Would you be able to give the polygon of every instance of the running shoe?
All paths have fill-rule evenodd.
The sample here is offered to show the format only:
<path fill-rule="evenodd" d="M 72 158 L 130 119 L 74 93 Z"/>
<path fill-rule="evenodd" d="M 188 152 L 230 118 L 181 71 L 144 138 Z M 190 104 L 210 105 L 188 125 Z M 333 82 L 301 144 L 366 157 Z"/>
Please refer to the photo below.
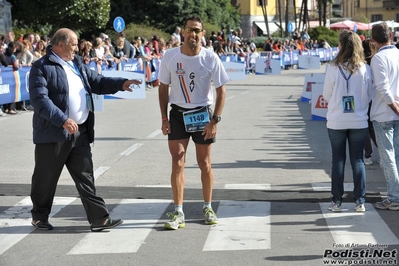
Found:
<path fill-rule="evenodd" d="M 205 224 L 211 225 L 213 224 L 217 224 L 217 218 L 216 214 L 212 208 L 207 207 L 203 209 L 204 218 Z"/>
<path fill-rule="evenodd" d="M 185 226 L 185 216 L 183 212 L 176 211 L 172 213 L 172 212 L 167 213 L 167 216 L 172 218 L 169 222 L 165 223 L 164 227 L 165 229 L 176 230 L 179 228 L 184 228 Z"/>

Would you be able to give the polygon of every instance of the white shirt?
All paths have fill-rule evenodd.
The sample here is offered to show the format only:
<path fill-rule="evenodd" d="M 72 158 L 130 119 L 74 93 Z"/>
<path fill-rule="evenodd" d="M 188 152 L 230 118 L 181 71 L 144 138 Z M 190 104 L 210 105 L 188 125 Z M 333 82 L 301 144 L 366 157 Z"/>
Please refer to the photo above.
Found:
<path fill-rule="evenodd" d="M 203 47 L 198 55 L 194 56 L 188 56 L 181 53 L 181 47 L 177 47 L 166 51 L 162 59 L 159 75 L 160 82 L 164 84 L 171 84 L 169 96 L 169 103 L 177 105 L 184 108 L 194 108 L 200 106 L 212 105 L 214 99 L 213 95 L 212 82 L 216 88 L 220 87 L 229 81 L 227 74 L 218 56 L 213 52 Z"/>
<path fill-rule="evenodd" d="M 340 72 L 338 67 L 333 65 L 328 66 L 325 78 L 323 90 L 323 96 L 326 101 L 328 101 L 327 122 L 327 128 L 338 130 L 343 129 L 359 129 L 368 127 L 368 121 L 367 123 L 368 116 L 367 114 L 372 91 L 372 80 L 370 68 L 368 65 L 364 64 L 357 72 L 353 73 L 349 79 L 348 90 L 347 88 L 347 84 L 345 79 Z M 343 113 L 343 96 L 353 96 L 354 100 L 354 113 Z M 350 74 L 343 69 L 342 69 L 347 79 Z"/>
<path fill-rule="evenodd" d="M 370 64 L 375 86 L 373 91 L 371 113 L 370 111 L 371 121 L 383 122 L 399 120 L 399 118 L 388 105 L 394 102 L 399 102 L 399 50 L 394 46 L 385 46 L 380 49 L 378 53 L 373 56 Z"/>
<path fill-rule="evenodd" d="M 79 125 L 84 123 L 88 117 L 89 111 L 86 100 L 86 95 L 87 93 L 84 87 L 83 82 L 81 78 L 76 71 L 73 65 L 72 61 L 67 62 L 62 59 L 54 53 L 59 62 L 63 67 L 66 73 L 68 83 L 69 91 L 69 117 L 73 120 Z"/>

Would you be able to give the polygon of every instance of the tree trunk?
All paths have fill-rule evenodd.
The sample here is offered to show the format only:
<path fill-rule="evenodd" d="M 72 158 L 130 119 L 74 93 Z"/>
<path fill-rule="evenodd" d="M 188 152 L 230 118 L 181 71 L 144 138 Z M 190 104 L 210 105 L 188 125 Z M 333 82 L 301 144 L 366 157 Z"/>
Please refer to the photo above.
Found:
<path fill-rule="evenodd" d="M 281 0 L 278 0 L 278 6 L 279 20 L 280 36 L 281 37 L 283 37 L 282 19 L 282 9 Z"/>
<path fill-rule="evenodd" d="M 319 25 L 322 25 L 322 6 L 321 1 L 323 0 L 318 0 L 317 3 L 318 9 L 319 21 Z"/>
<path fill-rule="evenodd" d="M 268 23 L 267 8 L 267 0 L 262 0 L 262 10 L 264 18 L 267 34 L 267 37 L 270 38 L 270 32 Z"/>
<path fill-rule="evenodd" d="M 303 11 L 304 7 L 304 3 L 308 0 L 302 0 L 300 11 L 299 20 L 299 25 L 296 27 L 294 28 L 299 29 L 301 28 L 302 18 Z"/>
<path fill-rule="evenodd" d="M 294 17 L 295 23 L 294 21 L 295 25 L 295 29 L 297 26 L 297 21 L 296 6 L 296 0 L 293 0 L 294 13 Z"/>
<path fill-rule="evenodd" d="M 290 0 L 286 0 L 285 15 L 285 36 L 288 37 L 289 37 L 288 27 L 289 19 L 289 4 Z"/>

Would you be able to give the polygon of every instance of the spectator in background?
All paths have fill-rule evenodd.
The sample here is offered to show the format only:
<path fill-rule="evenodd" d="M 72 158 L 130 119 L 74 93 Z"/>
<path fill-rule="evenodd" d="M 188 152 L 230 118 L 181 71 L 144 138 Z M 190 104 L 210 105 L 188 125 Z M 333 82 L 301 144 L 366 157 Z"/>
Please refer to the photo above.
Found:
<path fill-rule="evenodd" d="M 80 39 L 78 43 L 78 55 L 82 57 L 84 62 L 86 65 L 89 64 L 90 60 L 90 51 L 88 47 L 87 42 L 85 39 Z"/>
<path fill-rule="evenodd" d="M 174 32 L 172 33 L 171 38 L 175 40 L 180 44 L 182 42 L 180 32 L 181 32 L 181 28 L 180 27 L 176 27 Z"/>
<path fill-rule="evenodd" d="M 9 43 L 14 41 L 15 39 L 15 35 L 13 31 L 9 31 L 8 33 L 7 31 L 6 37 L 5 35 L 6 41 L 5 43 L 8 45 Z"/>
<path fill-rule="evenodd" d="M 7 48 L 6 39 L 4 35 L 0 35 L 0 47 L 1 51 L 0 54 L 3 54 L 6 48 Z"/>
<path fill-rule="evenodd" d="M 213 44 L 212 40 L 209 39 L 207 43 L 206 48 L 212 51 L 214 51 Z"/>
<path fill-rule="evenodd" d="M 43 41 L 44 41 L 44 42 L 47 48 L 47 44 L 48 45 L 50 40 L 48 36 L 47 35 L 43 35 L 39 38 Z"/>
<path fill-rule="evenodd" d="M 7 65 L 11 65 L 14 71 L 18 70 L 19 68 L 19 62 L 15 55 L 16 49 L 17 51 L 17 46 L 16 42 L 10 42 L 9 41 L 8 46 L 4 54 L 7 62 Z M 4 112 L 7 114 L 15 115 L 17 113 L 15 109 L 15 103 L 9 103 L 3 105 Z"/>
<path fill-rule="evenodd" d="M 304 40 L 305 41 L 306 40 L 310 40 L 310 38 L 309 34 L 308 34 L 306 29 L 304 29 L 301 35 L 303 41 Z"/>
<path fill-rule="evenodd" d="M 33 48 L 37 48 L 36 47 L 38 43 L 41 39 L 39 34 L 34 34 L 34 42 L 32 44 Z"/>
<path fill-rule="evenodd" d="M 25 40 L 22 42 L 17 42 L 17 49 L 15 54 L 21 66 L 31 66 L 31 65 L 33 61 L 33 55 L 31 51 L 30 52 L 31 45 L 29 41 Z"/>
<path fill-rule="evenodd" d="M 344 173 L 346 158 L 346 144 L 348 141 L 350 162 L 352 167 L 354 188 L 353 192 L 355 204 L 355 210 L 358 212 L 365 212 L 366 176 L 365 166 L 363 160 L 363 149 L 368 130 L 367 113 L 372 92 L 372 80 L 370 68 L 365 62 L 361 40 L 357 34 L 347 30 L 342 30 L 339 36 L 339 51 L 335 58 L 331 61 L 331 66 L 327 67 L 326 79 L 324 83 L 323 94 L 324 99 L 328 101 L 327 122 L 328 133 L 331 145 L 332 153 L 331 188 L 332 199 L 331 206 L 327 209 L 334 212 L 340 212 L 343 199 L 344 189 Z"/>
<path fill-rule="evenodd" d="M 128 54 L 125 54 L 124 43 L 124 38 L 121 36 L 119 36 L 116 41 L 115 52 L 113 56 L 121 60 L 125 60 L 126 62 Z M 130 49 L 130 44 L 129 47 Z"/>
<path fill-rule="evenodd" d="M 314 41 L 313 39 L 312 49 L 315 50 L 319 48 L 319 44 L 317 39 L 315 39 Z"/>
<path fill-rule="evenodd" d="M 7 67 L 8 65 L 7 59 L 6 58 L 3 53 L 0 53 L 0 64 L 3 66 Z M 5 116 L 7 115 L 3 112 L 2 108 L 2 105 L 0 105 L 0 116 Z M 5 42 L 5 37 L 4 40 Z"/>
<path fill-rule="evenodd" d="M 162 38 L 160 38 L 159 41 L 159 45 L 160 55 L 163 56 L 163 55 L 168 48 L 167 47 L 165 40 Z"/>
<path fill-rule="evenodd" d="M 378 146 L 378 150 L 380 158 L 380 164 L 386 179 L 387 187 L 387 198 L 382 201 L 375 204 L 375 208 L 386 210 L 399 210 L 399 172 L 398 174 L 399 161 L 399 89 L 398 85 L 399 81 L 399 50 L 391 44 L 392 33 L 386 23 L 382 23 L 372 26 L 372 40 L 375 44 L 378 51 L 372 58 L 370 65 L 374 81 L 374 88 L 370 115 L 370 119 L 373 123 L 375 133 Z"/>
<path fill-rule="evenodd" d="M 373 149 L 371 141 L 372 140 L 377 148 L 377 144 L 374 129 L 373 124 L 370 120 L 370 112 L 372 104 L 372 101 L 370 101 L 368 112 L 368 133 L 365 141 L 364 152 L 364 161 L 365 165 L 369 165 L 373 164 L 372 157 Z M 375 53 L 375 47 L 373 43 L 372 43 L 370 39 L 362 40 L 362 44 L 364 52 L 365 59 L 368 65 L 370 65 L 371 59 Z M 361 37 L 363 35 L 360 35 L 360 39 Z"/>
<path fill-rule="evenodd" d="M 95 52 L 97 58 L 97 62 L 100 66 L 103 62 L 106 63 L 106 59 L 104 57 L 104 52 L 103 42 L 101 38 L 99 37 L 97 37 L 94 42 L 93 44 L 93 48 Z"/>
<path fill-rule="evenodd" d="M 46 54 L 46 45 L 44 41 L 43 40 L 39 40 L 39 42 L 37 44 L 35 49 L 34 50 L 34 54 L 33 54 L 36 59 L 36 60 L 40 58 Z"/>
<path fill-rule="evenodd" d="M 227 55 L 227 53 L 224 49 L 222 44 L 219 43 L 219 44 L 215 51 L 216 53 L 219 57 L 220 59 L 222 56 L 223 55 Z"/>
<path fill-rule="evenodd" d="M 129 41 L 125 38 L 125 36 L 124 32 L 122 32 L 118 34 L 118 37 L 122 37 L 123 39 L 123 53 L 126 58 L 130 56 L 130 45 Z"/>
<path fill-rule="evenodd" d="M 322 39 L 319 45 L 320 48 L 328 49 L 331 48 L 331 47 L 326 40 L 327 39 Z"/>
<path fill-rule="evenodd" d="M 104 39 L 104 46 L 108 46 L 109 48 L 109 52 L 110 50 L 111 54 L 114 54 L 115 53 L 115 49 L 111 42 L 110 38 L 108 37 Z"/>
<path fill-rule="evenodd" d="M 273 39 L 269 38 L 265 41 L 265 44 L 263 48 L 264 51 L 272 52 L 273 51 L 272 44 L 272 40 Z"/>
<path fill-rule="evenodd" d="M 153 54 L 154 56 L 159 57 L 161 56 L 159 46 L 159 37 L 160 36 L 154 35 L 151 41 L 152 42 L 153 50 Z"/>
<path fill-rule="evenodd" d="M 92 61 L 97 62 L 98 60 L 95 50 L 93 48 L 93 43 L 90 41 L 86 41 L 86 45 L 88 52 L 88 57 L 90 63 Z"/>

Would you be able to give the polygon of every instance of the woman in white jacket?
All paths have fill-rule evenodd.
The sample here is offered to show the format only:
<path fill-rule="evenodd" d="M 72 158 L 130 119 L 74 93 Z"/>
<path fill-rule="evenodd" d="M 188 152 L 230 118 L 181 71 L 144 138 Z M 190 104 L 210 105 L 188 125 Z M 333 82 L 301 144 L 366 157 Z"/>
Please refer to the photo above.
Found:
<path fill-rule="evenodd" d="M 366 188 L 365 189 L 366 177 L 365 168 L 363 160 L 363 149 L 368 129 L 367 114 L 369 103 L 371 99 L 372 80 L 370 68 L 365 62 L 362 44 L 360 38 L 357 34 L 347 30 L 340 32 L 339 41 L 339 51 L 337 55 L 331 62 L 331 64 L 327 69 L 323 92 L 324 99 L 328 101 L 327 122 L 327 127 L 332 149 L 332 161 L 331 184 L 332 201 L 329 211 L 341 211 L 342 197 L 344 193 L 343 185 L 344 183 L 344 172 L 346 157 L 346 142 L 348 142 L 349 148 L 349 155 L 353 173 L 355 210 L 359 212 L 365 212 L 365 207 L 364 207 Z"/>

